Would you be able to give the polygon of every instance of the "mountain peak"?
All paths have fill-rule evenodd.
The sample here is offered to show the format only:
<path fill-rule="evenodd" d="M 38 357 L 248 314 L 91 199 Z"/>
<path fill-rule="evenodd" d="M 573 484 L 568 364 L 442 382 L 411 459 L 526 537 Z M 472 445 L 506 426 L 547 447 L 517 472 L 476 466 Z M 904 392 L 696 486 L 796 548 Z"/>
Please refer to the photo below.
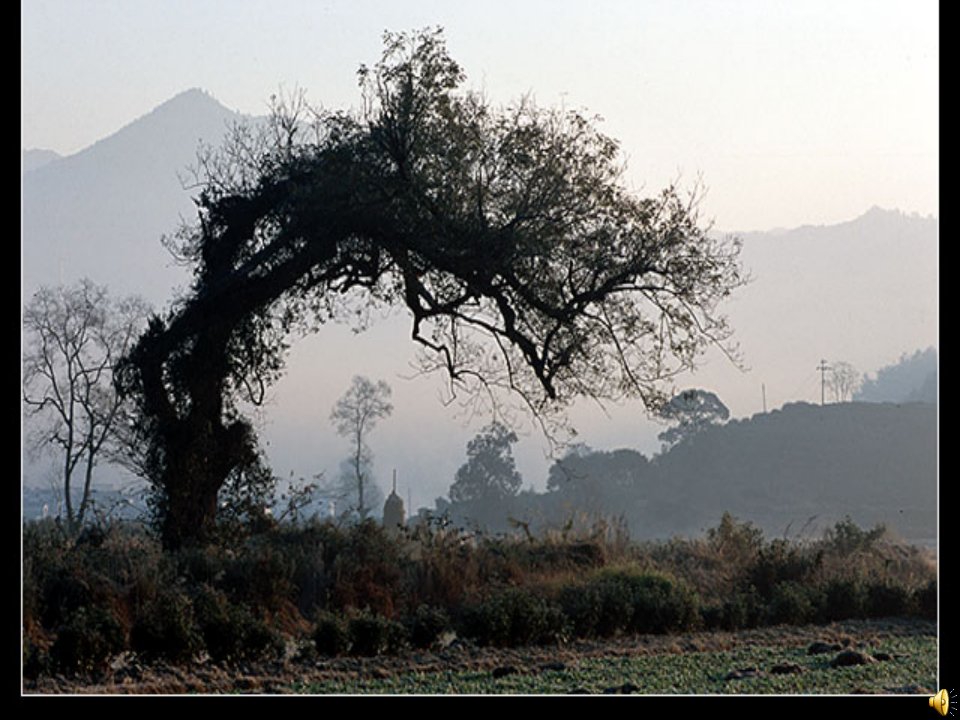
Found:
<path fill-rule="evenodd" d="M 165 108 L 174 107 L 185 105 L 196 105 L 201 104 L 212 105 L 222 109 L 226 109 L 210 92 L 198 87 L 193 87 L 178 93 L 155 108 L 154 112 Z"/>

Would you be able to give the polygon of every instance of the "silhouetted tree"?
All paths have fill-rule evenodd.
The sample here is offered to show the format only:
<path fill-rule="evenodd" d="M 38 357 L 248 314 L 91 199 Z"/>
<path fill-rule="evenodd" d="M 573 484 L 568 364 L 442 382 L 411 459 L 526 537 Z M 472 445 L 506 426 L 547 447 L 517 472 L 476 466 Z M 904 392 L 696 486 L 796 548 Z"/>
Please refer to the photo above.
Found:
<path fill-rule="evenodd" d="M 836 402 L 846 402 L 850 400 L 860 387 L 861 381 L 861 375 L 851 363 L 843 361 L 837 361 L 832 364 L 830 373 L 827 379 L 827 383 L 834 395 Z"/>
<path fill-rule="evenodd" d="M 496 505 L 518 494 L 522 485 L 522 479 L 516 468 L 511 448 L 518 440 L 517 435 L 500 423 L 494 422 L 468 442 L 467 451 L 467 462 L 459 468 L 449 492 L 450 500 L 454 502 L 464 502 L 477 501 L 490 505 Z"/>
<path fill-rule="evenodd" d="M 699 389 L 687 389 L 676 395 L 658 411 L 658 416 L 663 420 L 676 423 L 676 425 L 659 434 L 658 439 L 670 445 L 693 436 L 712 425 L 724 422 L 729 418 L 729 410 L 714 393 Z"/>
<path fill-rule="evenodd" d="M 22 362 L 23 401 L 27 419 L 36 430 L 31 442 L 35 450 L 59 454 L 62 464 L 59 485 L 63 495 L 68 530 L 73 531 L 83 523 L 89 504 L 94 468 L 100 460 L 120 460 L 132 449 L 125 445 L 122 432 L 126 409 L 123 396 L 115 391 L 112 380 L 115 364 L 135 341 L 145 325 L 150 308 L 140 297 L 111 298 L 106 288 L 85 279 L 70 287 L 42 287 L 35 293 L 23 311 L 24 351 Z M 80 502 L 75 505 L 75 479 L 79 474 Z"/>
<path fill-rule="evenodd" d="M 737 241 L 712 237 L 699 225 L 695 201 L 682 198 L 672 186 L 650 200 L 637 198 L 622 184 L 616 142 L 596 131 L 592 120 L 571 110 L 543 110 L 528 99 L 505 109 L 492 107 L 482 95 L 460 90 L 464 72 L 448 55 L 439 30 L 386 35 L 382 61 L 359 72 L 364 106 L 358 113 L 318 112 L 309 128 L 302 105 L 278 106 L 266 136 L 239 135 L 225 152 L 200 164 L 199 224 L 181 230 L 176 251 L 196 268 L 192 289 L 165 318 L 156 317 L 130 356 L 122 383 L 139 397 L 141 436 L 156 460 L 154 481 L 171 500 L 163 537 L 166 546 L 201 541 L 216 512 L 216 494 L 241 457 L 255 451 L 255 434 L 238 410 L 238 400 L 261 401 L 265 386 L 279 375 L 290 330 L 314 331 L 323 320 L 353 317 L 374 304 L 403 305 L 412 317 L 412 339 L 421 345 L 424 369 L 446 371 L 453 391 L 497 399 L 502 389 L 517 396 L 549 429 L 575 398 L 658 400 L 661 380 L 692 364 L 707 344 L 725 344 L 730 332 L 716 305 L 741 283 Z"/>
<path fill-rule="evenodd" d="M 372 453 L 365 439 L 379 420 L 390 415 L 394 407 L 388 400 L 391 394 L 390 386 L 382 380 L 375 383 L 365 377 L 355 376 L 349 389 L 337 402 L 331 413 L 331 419 L 338 433 L 350 440 L 352 448 L 348 471 L 340 475 L 356 491 L 340 492 L 340 500 L 350 500 L 351 509 L 356 511 L 361 519 L 366 517 L 370 507 L 370 497 L 365 504 L 364 487 L 371 482 Z"/>

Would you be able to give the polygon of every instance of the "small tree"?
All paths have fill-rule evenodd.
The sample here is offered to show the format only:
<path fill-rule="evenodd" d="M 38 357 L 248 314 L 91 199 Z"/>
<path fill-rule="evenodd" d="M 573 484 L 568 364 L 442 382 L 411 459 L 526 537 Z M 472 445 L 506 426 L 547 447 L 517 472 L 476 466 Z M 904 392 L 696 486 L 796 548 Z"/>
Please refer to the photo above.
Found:
<path fill-rule="evenodd" d="M 388 401 L 392 391 L 388 384 L 382 380 L 375 383 L 365 377 L 355 376 L 349 389 L 338 401 L 331 412 L 331 421 L 340 435 L 351 440 L 352 450 L 349 462 L 350 468 L 347 472 L 352 478 L 356 491 L 356 511 L 362 519 L 369 512 L 369 504 L 365 502 L 364 489 L 370 481 L 370 467 L 372 463 L 372 452 L 366 442 L 366 438 L 379 420 L 390 415 L 394 406 Z"/>
<path fill-rule="evenodd" d="M 522 477 L 516 469 L 511 447 L 518 439 L 515 433 L 498 422 L 494 422 L 469 441 L 467 448 L 467 462 L 459 468 L 450 489 L 450 499 L 455 502 L 474 501 L 500 502 L 519 493 L 522 485 Z"/>
<path fill-rule="evenodd" d="M 724 422 L 729 418 L 729 410 L 714 393 L 699 389 L 688 389 L 676 395 L 659 409 L 658 416 L 663 420 L 677 424 L 658 435 L 659 440 L 671 445 L 697 434 L 709 426 Z"/>
<path fill-rule="evenodd" d="M 122 431 L 125 399 L 115 391 L 112 376 L 116 363 L 136 340 L 145 326 L 149 308 L 143 299 L 133 296 L 116 300 L 109 297 L 107 289 L 85 279 L 70 287 L 43 287 L 35 293 L 23 311 L 24 351 L 22 360 L 23 402 L 27 418 L 34 428 L 30 444 L 37 452 L 52 452 L 60 456 L 62 467 L 59 484 L 62 490 L 68 531 L 73 531 L 84 521 L 89 505 L 94 469 L 101 459 L 116 460 L 126 454 Z M 81 489 L 79 504 L 74 504 L 77 475 Z"/>
<path fill-rule="evenodd" d="M 829 387 L 834 395 L 836 402 L 848 402 L 859 389 L 861 382 L 861 375 L 852 364 L 844 361 L 833 362 L 830 374 L 827 381 Z"/>

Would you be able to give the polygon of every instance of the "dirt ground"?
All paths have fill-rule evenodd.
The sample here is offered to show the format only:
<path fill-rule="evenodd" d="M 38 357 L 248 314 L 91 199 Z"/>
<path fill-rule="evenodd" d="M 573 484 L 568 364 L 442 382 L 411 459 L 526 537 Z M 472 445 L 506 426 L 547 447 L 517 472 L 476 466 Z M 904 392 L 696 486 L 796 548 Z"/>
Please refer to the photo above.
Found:
<path fill-rule="evenodd" d="M 885 620 L 839 622 L 824 626 L 782 626 L 734 632 L 698 632 L 666 636 L 650 635 L 599 641 L 579 641 L 560 646 L 507 649 L 483 648 L 455 641 L 447 648 L 433 652 L 411 652 L 404 655 L 369 658 L 324 658 L 311 661 L 288 660 L 223 666 L 200 662 L 190 665 L 143 665 L 129 654 L 117 657 L 106 672 L 90 677 L 43 677 L 35 681 L 23 680 L 23 694 L 211 694 L 234 693 L 283 694 L 295 692 L 298 686 L 333 679 L 354 680 L 389 677 L 397 674 L 489 670 L 503 666 L 534 670 L 552 663 L 572 665 L 585 658 L 610 657 L 730 650 L 745 645 L 796 647 L 821 642 L 851 647 L 868 646 L 889 636 L 936 635 L 936 625 L 928 621 L 889 619 Z"/>

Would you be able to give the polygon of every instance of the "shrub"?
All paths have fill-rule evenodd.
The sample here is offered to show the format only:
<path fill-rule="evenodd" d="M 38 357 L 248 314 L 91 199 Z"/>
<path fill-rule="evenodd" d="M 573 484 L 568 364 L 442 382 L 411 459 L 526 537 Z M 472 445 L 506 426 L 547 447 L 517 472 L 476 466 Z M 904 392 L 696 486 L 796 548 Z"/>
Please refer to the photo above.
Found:
<path fill-rule="evenodd" d="M 900 616 L 909 614 L 911 610 L 911 595 L 904 587 L 887 583 L 872 583 L 867 587 L 866 610 L 867 616 L 874 617 Z"/>
<path fill-rule="evenodd" d="M 174 661 L 185 661 L 191 659 L 203 646 L 202 637 L 195 623 L 192 606 L 189 599 L 180 589 L 165 589 L 151 602 L 147 603 L 135 621 L 131 633 L 131 648 L 148 660 L 163 659 Z"/>
<path fill-rule="evenodd" d="M 824 601 L 822 605 L 820 615 L 823 620 L 829 621 L 859 618 L 864 617 L 866 602 L 866 590 L 862 583 L 856 580 L 831 580 L 824 589 Z"/>
<path fill-rule="evenodd" d="M 89 582 L 78 574 L 78 568 L 69 569 L 65 568 L 61 573 L 48 578 L 41 591 L 41 619 L 44 627 L 56 627 L 67 622 L 72 615 L 81 608 L 91 605 L 93 599 Z"/>
<path fill-rule="evenodd" d="M 863 530 L 847 515 L 831 529 L 826 531 L 824 539 L 824 544 L 828 550 L 840 556 L 847 556 L 859 551 L 865 552 L 871 550 L 879 539 L 885 534 L 886 530 L 885 526 L 879 524 L 870 530 Z"/>
<path fill-rule="evenodd" d="M 22 670 L 24 678 L 31 680 L 35 680 L 42 675 L 47 674 L 52 670 L 50 656 L 35 642 L 28 637 L 23 641 L 23 663 Z"/>
<path fill-rule="evenodd" d="M 558 603 L 568 621 L 572 634 L 577 637 L 591 637 L 597 635 L 611 635 L 619 626 L 619 620 L 613 612 L 607 616 L 617 620 L 611 625 L 605 625 L 601 631 L 601 600 L 600 593 L 597 587 L 593 585 L 578 584 L 564 585 L 558 595 Z"/>
<path fill-rule="evenodd" d="M 819 604 L 815 591 L 808 586 L 792 581 L 786 581 L 775 586 L 768 607 L 768 620 L 775 624 L 803 624 L 811 621 L 815 618 L 816 610 Z"/>
<path fill-rule="evenodd" d="M 416 648 L 423 649 L 432 647 L 438 640 L 441 634 L 451 628 L 451 622 L 448 613 L 441 608 L 424 605 L 420 605 L 407 619 L 406 623 L 408 636 L 411 644 Z"/>
<path fill-rule="evenodd" d="M 937 585 L 936 580 L 931 580 L 927 585 L 917 590 L 914 594 L 913 604 L 916 611 L 921 617 L 931 620 L 937 620 L 938 608 Z"/>
<path fill-rule="evenodd" d="M 820 555 L 811 556 L 798 547 L 793 545 L 782 539 L 776 539 L 760 550 L 755 561 L 747 570 L 747 580 L 765 600 L 772 600 L 774 589 L 780 584 L 786 582 L 800 583 L 807 580 L 820 561 Z"/>
<path fill-rule="evenodd" d="M 735 630 L 754 627 L 759 624 L 762 618 L 764 609 L 760 599 L 751 587 L 747 592 L 737 592 L 731 597 L 722 603 L 720 617 L 720 627 L 725 630 Z"/>
<path fill-rule="evenodd" d="M 686 586 L 664 575 L 646 574 L 637 576 L 628 576 L 632 599 L 632 612 L 627 629 L 639 633 L 661 633 L 692 628 L 699 619 L 699 604 L 697 596 Z"/>
<path fill-rule="evenodd" d="M 207 651 L 214 661 L 249 660 L 277 657 L 284 649 L 283 642 L 278 633 L 255 615 L 244 605 L 230 605 L 225 594 L 204 585 L 194 599 L 194 611 L 197 624 Z"/>
<path fill-rule="evenodd" d="M 81 607 L 71 614 L 65 623 L 59 627 L 56 638 L 50 650 L 50 660 L 58 670 L 69 673 L 94 670 L 102 668 L 111 656 L 122 651 L 125 647 L 123 631 L 120 623 L 109 613 L 101 607 Z"/>
<path fill-rule="evenodd" d="M 348 628 L 351 645 L 351 652 L 356 655 L 373 656 L 399 651 L 406 643 L 406 633 L 402 624 L 382 616 L 364 612 L 349 619 Z"/>
<path fill-rule="evenodd" d="M 466 608 L 461 623 L 463 634 L 474 639 L 481 645 L 510 646 L 533 644 L 544 644 L 562 640 L 566 633 L 566 619 L 561 609 L 536 593 L 520 588 L 510 588 L 490 596 L 481 603 Z"/>
<path fill-rule="evenodd" d="M 559 600 L 575 634 L 582 636 L 610 636 L 619 631 L 662 633 L 694 627 L 700 620 L 699 599 L 686 585 L 666 575 L 657 573 L 640 573 L 631 570 L 613 569 L 600 572 L 585 584 L 575 584 L 561 589 Z"/>
<path fill-rule="evenodd" d="M 238 557 L 226 564 L 221 585 L 235 601 L 249 604 L 257 608 L 276 610 L 280 608 L 292 594 L 293 586 L 291 579 L 293 570 L 293 563 L 286 558 L 280 548 L 271 544 L 269 536 L 265 536 L 245 546 Z"/>
<path fill-rule="evenodd" d="M 346 653 L 350 648 L 350 636 L 346 622 L 342 617 L 329 613 L 323 613 L 317 620 L 313 636 L 314 641 L 317 651 L 323 655 L 334 656 Z"/>

